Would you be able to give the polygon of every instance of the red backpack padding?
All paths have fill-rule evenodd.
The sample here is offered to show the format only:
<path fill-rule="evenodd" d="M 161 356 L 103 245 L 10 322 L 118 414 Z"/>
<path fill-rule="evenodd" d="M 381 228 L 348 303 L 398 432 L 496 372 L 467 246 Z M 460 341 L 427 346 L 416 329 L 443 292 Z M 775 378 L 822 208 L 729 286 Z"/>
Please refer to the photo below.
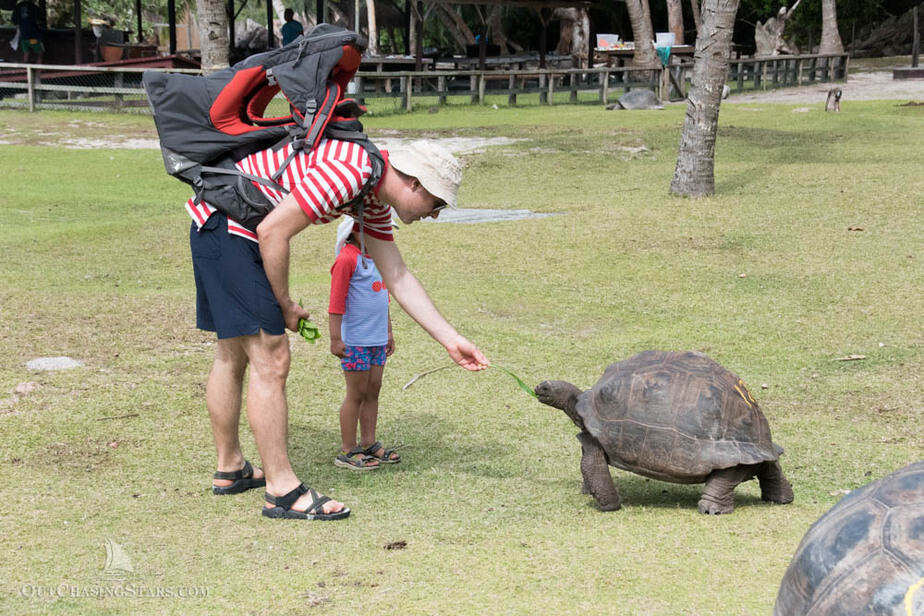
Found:
<path fill-rule="evenodd" d="M 167 172 L 194 187 L 198 199 L 206 201 L 252 230 L 273 206 L 250 183 L 255 182 L 266 184 L 273 181 L 242 174 L 233 163 L 253 153 L 276 145 L 293 144 L 290 160 L 299 151 L 314 148 L 325 135 L 359 143 L 367 150 L 373 163 L 373 173 L 364 191 L 376 184 L 384 169 L 384 158 L 362 131 L 362 125 L 355 119 L 365 109 L 352 102 L 341 105 L 343 94 L 362 61 L 356 33 L 335 26 L 321 24 L 285 47 L 252 56 L 226 69 L 204 76 L 195 76 L 146 71 L 142 79 L 154 116 Z M 286 116 L 265 118 L 266 107 L 279 91 L 286 97 L 292 113 Z"/>

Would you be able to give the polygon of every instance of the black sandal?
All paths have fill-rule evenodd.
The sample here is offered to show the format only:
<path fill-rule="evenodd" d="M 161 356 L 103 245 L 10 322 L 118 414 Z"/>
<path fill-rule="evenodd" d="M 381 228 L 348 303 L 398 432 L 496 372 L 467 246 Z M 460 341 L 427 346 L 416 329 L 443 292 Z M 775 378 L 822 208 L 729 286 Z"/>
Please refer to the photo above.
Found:
<path fill-rule="evenodd" d="M 376 470 L 381 467 L 376 458 L 367 454 L 361 447 L 357 447 L 347 452 L 342 452 L 335 458 L 334 463 L 336 466 L 358 471 L 371 471 Z"/>
<path fill-rule="evenodd" d="M 385 449 L 383 445 L 380 441 L 377 441 L 365 449 L 361 449 L 361 452 L 382 464 L 395 464 L 401 461 L 400 455 L 396 453 L 395 449 Z M 384 449 L 382 456 L 376 456 L 374 453 L 380 449 Z M 396 456 L 393 459 L 392 455 Z"/>
<path fill-rule="evenodd" d="M 213 475 L 213 479 L 230 480 L 234 482 L 228 486 L 212 486 L 213 493 L 217 495 L 227 495 L 240 493 L 250 489 L 265 486 L 265 478 L 253 478 L 254 471 L 250 462 L 245 460 L 243 468 L 237 471 L 232 472 L 218 471 Z"/>
<path fill-rule="evenodd" d="M 262 510 L 262 515 L 270 518 L 281 519 L 323 520 L 333 520 L 344 519 L 350 515 L 350 509 L 346 507 L 337 512 L 329 513 L 323 513 L 323 505 L 333 499 L 323 496 L 313 489 L 301 484 L 297 488 L 282 496 L 277 497 L 265 492 L 265 499 L 274 506 L 265 505 Z M 292 506 L 304 493 L 310 493 L 312 500 L 311 505 L 304 511 L 292 510 Z"/>

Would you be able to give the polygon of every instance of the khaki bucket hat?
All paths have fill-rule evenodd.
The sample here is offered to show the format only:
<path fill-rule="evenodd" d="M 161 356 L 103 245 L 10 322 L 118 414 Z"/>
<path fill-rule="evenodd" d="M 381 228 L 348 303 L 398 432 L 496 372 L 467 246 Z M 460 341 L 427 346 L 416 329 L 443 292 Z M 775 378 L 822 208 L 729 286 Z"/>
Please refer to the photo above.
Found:
<path fill-rule="evenodd" d="M 462 163 L 446 148 L 433 141 L 425 140 L 418 140 L 402 146 L 389 150 L 389 163 L 402 173 L 416 178 L 429 193 L 444 201 L 451 207 L 457 207 L 457 195 L 462 175 Z"/>

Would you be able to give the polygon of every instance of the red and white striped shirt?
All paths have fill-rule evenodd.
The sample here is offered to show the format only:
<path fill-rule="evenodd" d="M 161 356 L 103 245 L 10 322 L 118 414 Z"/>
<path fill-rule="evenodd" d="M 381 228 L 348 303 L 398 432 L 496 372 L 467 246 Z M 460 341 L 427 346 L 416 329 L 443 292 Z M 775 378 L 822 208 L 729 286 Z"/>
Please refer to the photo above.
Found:
<path fill-rule="evenodd" d="M 294 195 L 298 204 L 313 224 L 326 224 L 349 212 L 335 209 L 357 197 L 372 172 L 372 165 L 366 150 L 356 143 L 324 138 L 311 152 L 301 151 L 295 155 L 276 182 Z M 391 206 L 377 199 L 378 185 L 364 197 L 364 231 L 374 238 L 387 241 L 393 241 L 392 229 Z M 241 171 L 270 180 L 291 152 L 291 145 L 287 145 L 275 152 L 270 148 L 248 156 L 236 164 Z M 199 230 L 217 209 L 203 201 L 196 204 L 192 197 L 184 204 Z M 228 232 L 256 242 L 258 236 L 229 217 Z M 277 204 L 288 194 L 254 181 L 255 185 L 273 204 Z M 387 172 L 388 153 L 383 151 Z"/>

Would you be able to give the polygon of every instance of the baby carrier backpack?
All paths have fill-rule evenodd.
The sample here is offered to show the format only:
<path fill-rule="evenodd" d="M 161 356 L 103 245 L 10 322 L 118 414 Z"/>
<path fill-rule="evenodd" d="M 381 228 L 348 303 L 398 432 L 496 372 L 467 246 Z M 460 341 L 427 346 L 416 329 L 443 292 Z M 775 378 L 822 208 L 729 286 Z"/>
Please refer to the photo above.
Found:
<path fill-rule="evenodd" d="M 286 46 L 251 56 L 228 68 L 204 76 L 144 71 L 143 84 L 153 113 L 167 173 L 193 186 L 196 202 L 204 201 L 252 231 L 275 206 L 252 182 L 257 182 L 287 193 L 276 181 L 299 151 L 312 151 L 324 136 L 359 143 L 369 154 L 373 170 L 360 195 L 340 209 L 356 206 L 361 220 L 363 197 L 382 177 L 384 162 L 382 155 L 366 136 L 358 118 L 366 110 L 354 100 L 342 98 L 347 85 L 359 67 L 362 53 L 356 33 L 333 25 L 321 24 Z M 279 149 L 292 143 L 292 153 L 270 180 L 248 174 L 236 169 L 236 162 L 256 152 L 269 148 Z M 271 99 L 280 91 L 289 103 L 290 115 L 270 118 L 263 116 Z"/>

